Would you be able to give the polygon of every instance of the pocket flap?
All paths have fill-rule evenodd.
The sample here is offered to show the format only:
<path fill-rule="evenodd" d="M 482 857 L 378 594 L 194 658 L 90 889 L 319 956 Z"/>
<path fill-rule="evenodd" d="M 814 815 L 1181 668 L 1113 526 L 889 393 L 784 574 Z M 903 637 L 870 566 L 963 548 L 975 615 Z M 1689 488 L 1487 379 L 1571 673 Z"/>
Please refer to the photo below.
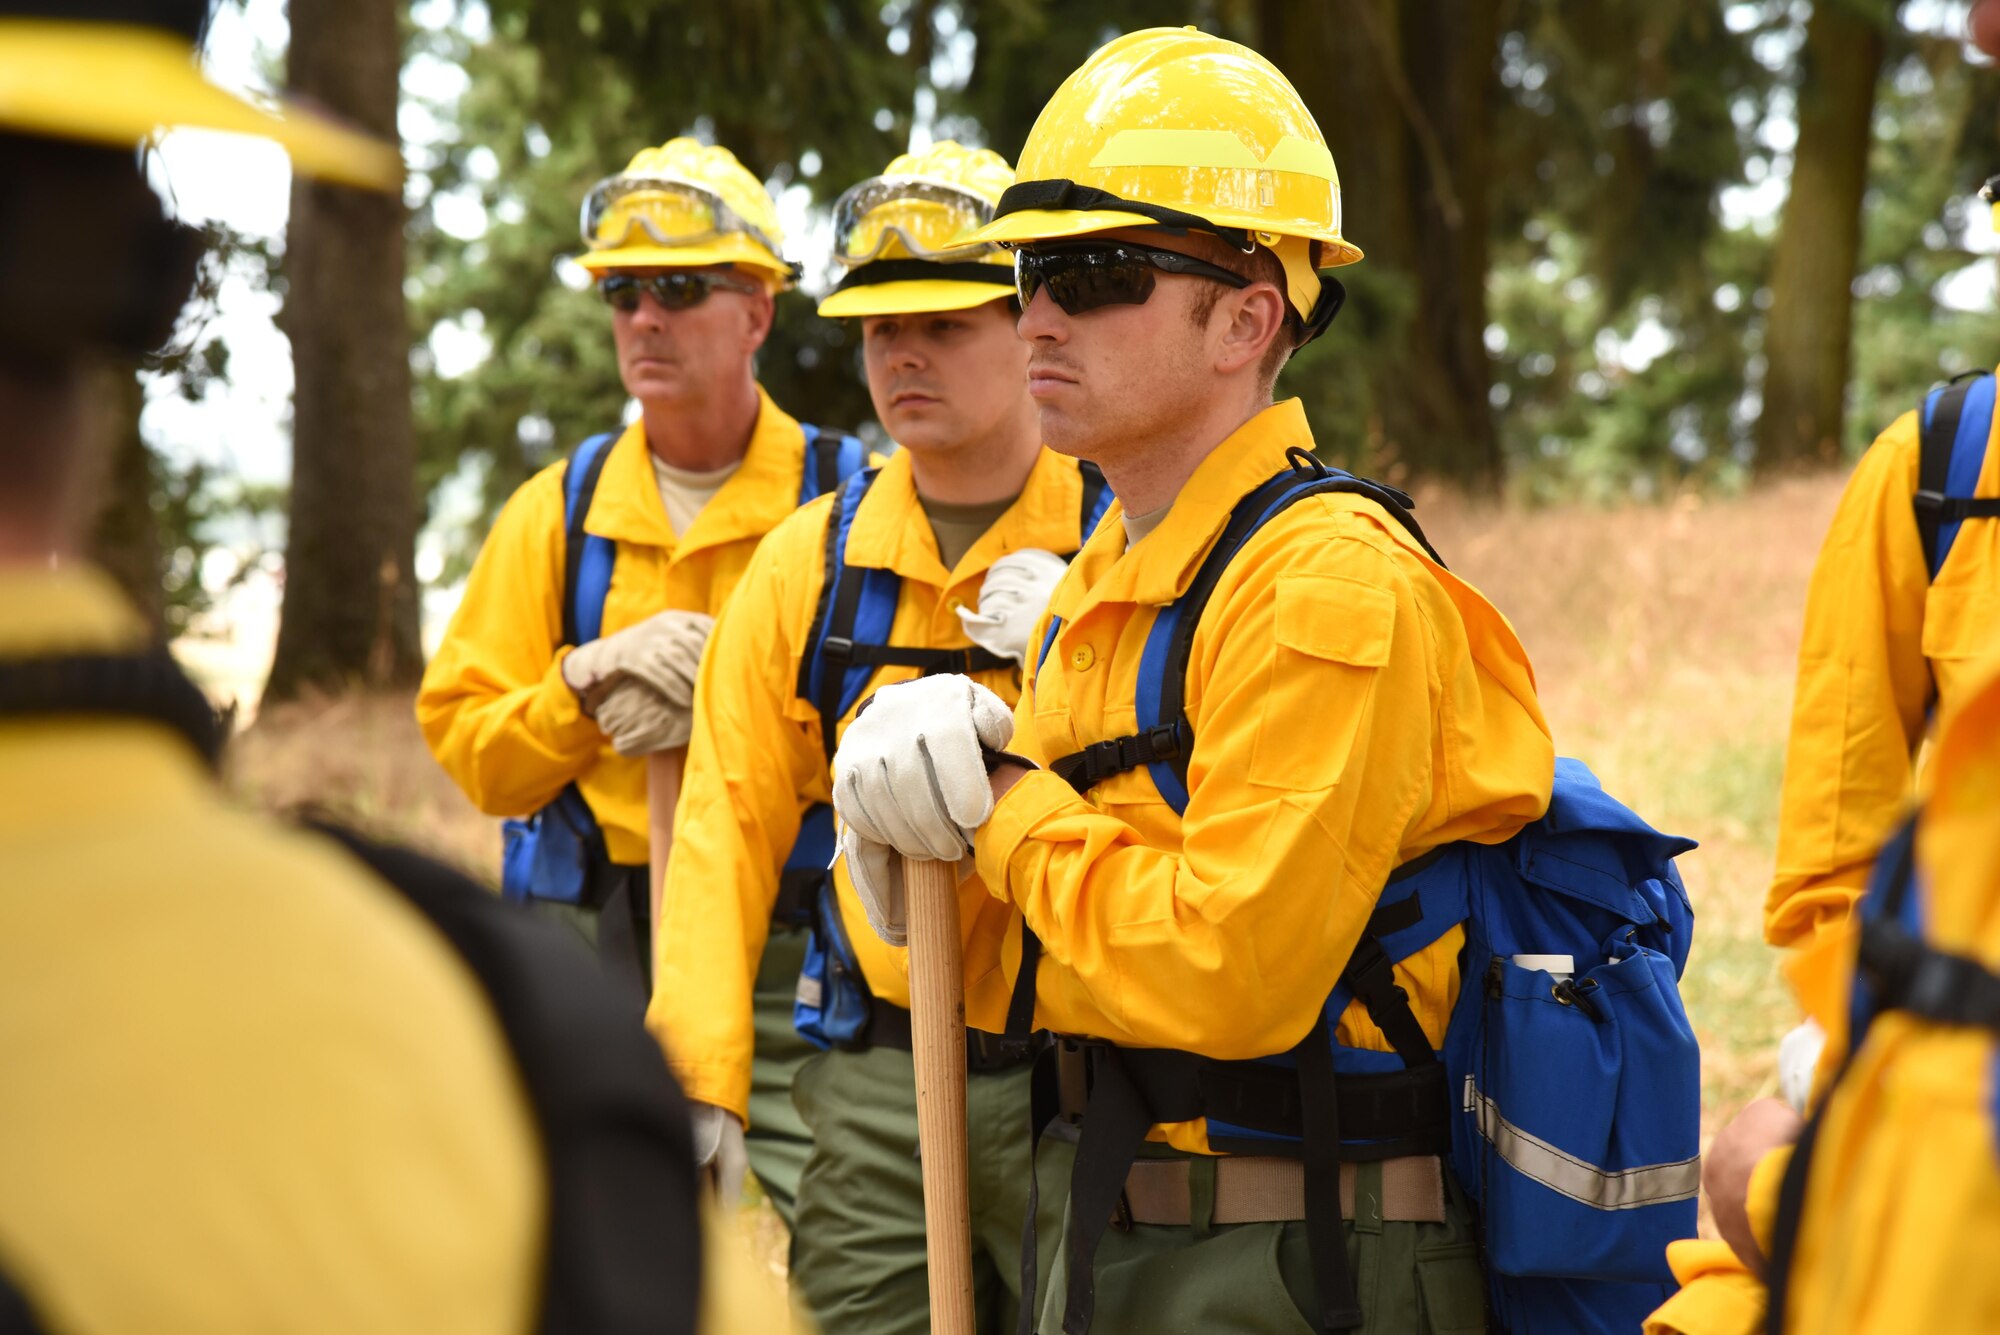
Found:
<path fill-rule="evenodd" d="M 1276 584 L 1275 637 L 1281 646 L 1327 661 L 1361 667 L 1381 667 L 1388 664 L 1395 622 L 1395 597 L 1388 589 L 1340 576 L 1311 573 L 1281 574 Z"/>

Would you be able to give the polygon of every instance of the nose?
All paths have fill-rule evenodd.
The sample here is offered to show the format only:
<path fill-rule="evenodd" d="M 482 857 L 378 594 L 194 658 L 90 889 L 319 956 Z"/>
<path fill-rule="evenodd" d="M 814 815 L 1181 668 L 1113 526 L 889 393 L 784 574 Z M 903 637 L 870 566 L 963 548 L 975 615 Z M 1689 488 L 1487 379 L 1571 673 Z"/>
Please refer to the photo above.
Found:
<path fill-rule="evenodd" d="M 636 328 L 648 333 L 662 332 L 667 326 L 669 313 L 650 290 L 642 289 L 639 305 L 629 316 Z"/>
<path fill-rule="evenodd" d="M 1028 342 L 1047 341 L 1059 346 L 1066 343 L 1070 317 L 1058 307 L 1045 286 L 1038 289 L 1017 320 L 1017 332 L 1020 338 Z"/>
<path fill-rule="evenodd" d="M 928 364 L 914 333 L 906 330 L 899 333 L 891 343 L 886 361 L 889 370 L 900 373 L 921 371 Z"/>

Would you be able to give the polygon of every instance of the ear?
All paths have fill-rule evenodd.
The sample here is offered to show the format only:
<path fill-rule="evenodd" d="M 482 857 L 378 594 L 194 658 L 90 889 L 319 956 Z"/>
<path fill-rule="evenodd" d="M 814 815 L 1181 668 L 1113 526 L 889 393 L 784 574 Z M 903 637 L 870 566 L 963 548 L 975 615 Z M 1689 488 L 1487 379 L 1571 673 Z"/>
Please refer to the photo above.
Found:
<path fill-rule="evenodd" d="M 1274 340 L 1284 337 L 1286 298 L 1273 284 L 1258 281 L 1245 289 L 1228 294 L 1218 305 L 1217 316 L 1221 323 L 1215 357 L 1216 370 L 1227 374 L 1260 364 L 1266 350 Z"/>
<path fill-rule="evenodd" d="M 748 326 L 746 330 L 746 341 L 752 351 L 759 350 L 769 336 L 775 320 L 775 298 L 768 290 L 764 290 L 746 300 L 745 307 L 748 312 Z"/>

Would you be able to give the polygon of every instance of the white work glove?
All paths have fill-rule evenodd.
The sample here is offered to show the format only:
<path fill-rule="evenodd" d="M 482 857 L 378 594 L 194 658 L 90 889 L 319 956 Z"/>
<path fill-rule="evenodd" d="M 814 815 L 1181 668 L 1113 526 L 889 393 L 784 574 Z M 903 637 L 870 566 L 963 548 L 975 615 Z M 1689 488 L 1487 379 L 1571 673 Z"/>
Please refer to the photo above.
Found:
<path fill-rule="evenodd" d="M 1045 550 L 1028 548 L 1008 553 L 994 562 L 984 578 L 977 610 L 956 609 L 968 637 L 979 646 L 1024 666 L 1032 630 L 1068 567 L 1061 557 Z"/>
<path fill-rule="evenodd" d="M 563 679 L 579 697 L 584 714 L 595 719 L 620 755 L 636 756 L 687 744 L 692 729 L 691 708 L 700 659 L 715 619 L 702 613 L 669 609 L 615 633 L 576 647 L 563 662 Z"/>
<path fill-rule="evenodd" d="M 733 1114 L 718 1106 L 699 1102 L 689 1104 L 694 1138 L 695 1163 L 700 1177 L 715 1190 L 717 1201 L 726 1207 L 734 1207 L 740 1200 L 747 1164 L 744 1127 Z"/>
<path fill-rule="evenodd" d="M 1801 1117 L 1806 1114 L 1815 1071 L 1826 1042 L 1826 1033 L 1813 1019 L 1807 1019 L 1784 1036 L 1780 1043 L 1778 1055 L 1778 1073 L 1781 1098 Z"/>
<path fill-rule="evenodd" d="M 991 814 L 993 803 L 982 749 L 1003 749 L 1014 732 L 1011 712 L 995 694 L 964 676 L 950 673 L 880 689 L 846 731 L 834 758 L 833 802 L 843 824 L 841 840 L 851 879 L 872 926 L 888 944 L 904 945 L 904 895 L 900 857 L 959 862 L 972 852 L 973 833 Z"/>

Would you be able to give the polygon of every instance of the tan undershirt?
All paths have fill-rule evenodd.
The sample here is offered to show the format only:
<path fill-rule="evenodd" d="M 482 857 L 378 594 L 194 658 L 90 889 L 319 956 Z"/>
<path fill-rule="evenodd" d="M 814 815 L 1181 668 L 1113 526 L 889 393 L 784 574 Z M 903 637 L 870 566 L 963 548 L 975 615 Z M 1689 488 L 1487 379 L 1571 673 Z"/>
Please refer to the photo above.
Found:
<path fill-rule="evenodd" d="M 741 460 L 717 470 L 699 472 L 687 470 L 668 464 L 655 455 L 651 455 L 655 478 L 669 525 L 676 538 L 684 535 L 698 513 L 719 491 L 741 466 Z"/>
<path fill-rule="evenodd" d="M 1121 520 L 1126 533 L 1128 550 L 1136 545 L 1155 529 L 1171 509 L 1172 501 L 1148 513 L 1136 515 L 1127 513 L 1121 515 Z"/>
<path fill-rule="evenodd" d="M 970 549 L 1017 500 L 1019 496 L 1011 496 L 998 501 L 974 504 L 951 504 L 920 496 L 919 502 L 932 528 L 942 563 L 948 571 L 953 569 Z"/>

